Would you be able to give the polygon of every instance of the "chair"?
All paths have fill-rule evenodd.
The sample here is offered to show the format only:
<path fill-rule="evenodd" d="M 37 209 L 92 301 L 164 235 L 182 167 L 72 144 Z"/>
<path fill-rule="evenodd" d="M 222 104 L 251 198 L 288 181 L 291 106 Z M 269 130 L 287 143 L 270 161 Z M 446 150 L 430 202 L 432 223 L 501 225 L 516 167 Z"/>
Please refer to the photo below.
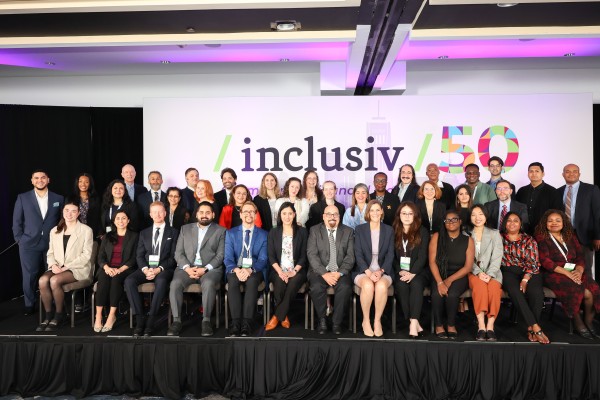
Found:
<path fill-rule="evenodd" d="M 305 312 L 305 329 L 309 329 L 308 328 L 309 317 L 308 319 L 309 312 L 309 303 L 308 286 L 308 282 L 306 282 L 298 289 L 298 294 L 304 294 Z M 271 316 L 271 293 L 274 289 L 273 285 L 271 282 L 269 285 L 269 291 L 267 295 L 266 321 L 269 321 Z"/>
<path fill-rule="evenodd" d="M 473 296 L 472 295 L 471 289 L 467 289 L 459 298 L 464 299 L 469 299 Z M 432 310 L 431 315 L 431 333 L 433 334 L 435 333 L 435 329 L 434 314 Z M 424 291 L 424 296 L 431 296 L 431 293 L 430 288 L 425 288 Z"/>
<path fill-rule="evenodd" d="M 138 286 L 138 293 L 148 293 L 152 295 L 154 294 L 155 290 L 155 283 L 150 282 L 146 282 L 139 285 Z M 133 310 L 130 306 L 130 328 L 133 328 Z"/>
<path fill-rule="evenodd" d="M 95 321 L 95 311 L 96 313 L 95 306 L 95 295 L 97 290 L 97 286 L 98 282 L 96 281 L 94 284 L 92 291 L 91 306 L 91 321 L 92 327 L 94 327 Z M 122 299 L 119 304 L 119 308 L 118 312 L 123 315 L 123 311 L 122 313 L 121 310 Z"/>
<path fill-rule="evenodd" d="M 314 316 L 315 312 L 314 305 L 312 299 L 309 295 L 310 301 L 310 329 L 314 331 Z M 327 295 L 332 297 L 335 293 L 335 288 L 331 287 L 327 287 Z M 348 321 L 349 327 L 353 326 L 352 316 L 353 318 L 353 316 L 351 312 L 349 312 L 349 323 Z"/>
<path fill-rule="evenodd" d="M 221 286 L 222 285 L 218 284 L 216 290 L 216 300 L 215 304 L 216 314 L 216 328 L 218 329 L 220 325 L 220 314 L 221 292 Z M 202 294 L 202 288 L 200 283 L 193 283 L 184 288 L 183 294 Z M 168 327 L 170 327 L 172 323 L 172 310 L 169 306 L 167 319 L 168 323 Z"/>
<path fill-rule="evenodd" d="M 550 289 L 546 287 L 543 287 L 544 296 L 545 300 L 547 298 L 552 300 L 552 302 L 549 314 L 549 320 L 552 320 L 554 312 L 557 299 L 556 294 Z M 569 321 L 569 334 L 573 334 L 574 326 L 573 319 L 572 317 L 568 317 Z"/>
<path fill-rule="evenodd" d="M 352 328 L 353 326 L 353 333 L 357 333 L 357 327 L 356 329 L 357 321 L 357 308 L 356 306 L 357 300 L 360 296 L 361 292 L 361 288 L 354 284 L 353 308 L 352 315 L 353 315 L 352 319 L 353 323 Z M 394 288 L 392 284 L 388 288 L 388 297 L 392 297 L 393 301 L 392 306 L 392 333 L 395 334 L 396 332 L 397 301 L 394 295 Z"/>
<path fill-rule="evenodd" d="M 265 291 L 266 285 L 263 280 L 258 287 L 259 295 L 262 290 L 263 304 L 265 308 L 265 312 L 263 312 L 263 326 L 268 322 L 267 317 L 267 311 L 268 307 L 267 302 L 267 295 Z M 228 297 L 228 283 L 225 286 L 225 293 L 224 297 L 225 301 L 225 328 L 228 329 L 229 327 L 229 320 Z M 241 293 L 245 293 L 245 285 L 240 285 L 240 289 Z"/>

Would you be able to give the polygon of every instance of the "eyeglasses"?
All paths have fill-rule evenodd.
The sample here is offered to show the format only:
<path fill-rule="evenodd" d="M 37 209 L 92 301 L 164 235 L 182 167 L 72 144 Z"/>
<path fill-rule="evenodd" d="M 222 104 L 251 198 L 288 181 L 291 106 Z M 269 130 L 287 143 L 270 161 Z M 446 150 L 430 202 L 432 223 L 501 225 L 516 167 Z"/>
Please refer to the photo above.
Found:
<path fill-rule="evenodd" d="M 335 218 L 339 218 L 339 213 L 324 213 L 324 214 L 326 217 Z"/>
<path fill-rule="evenodd" d="M 509 187 L 496 187 L 496 191 L 498 191 L 502 192 L 511 190 L 511 188 Z"/>
<path fill-rule="evenodd" d="M 445 218 L 444 223 L 449 224 L 451 224 L 459 222 L 461 220 L 457 217 L 453 217 L 453 218 L 446 219 Z"/>
<path fill-rule="evenodd" d="M 256 214 L 256 211 L 254 210 L 244 210 L 246 211 L 242 211 L 241 214 L 252 215 Z"/>

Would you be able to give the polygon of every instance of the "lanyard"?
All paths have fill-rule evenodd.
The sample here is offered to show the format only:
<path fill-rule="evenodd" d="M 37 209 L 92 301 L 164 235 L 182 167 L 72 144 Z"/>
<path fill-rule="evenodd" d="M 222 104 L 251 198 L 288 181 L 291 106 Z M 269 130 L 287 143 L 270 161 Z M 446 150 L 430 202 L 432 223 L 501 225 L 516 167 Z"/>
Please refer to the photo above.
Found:
<path fill-rule="evenodd" d="M 568 262 L 568 260 L 567 256 L 562 247 L 556 240 L 553 236 L 554 235 L 550 235 L 551 238 L 558 248 L 561 253 L 565 259 L 566 262 Z M 568 249 L 565 242 L 564 246 L 568 254 Z"/>
<path fill-rule="evenodd" d="M 408 240 L 403 240 L 402 244 L 403 242 L 403 246 L 404 254 L 405 256 L 407 252 L 407 248 Z"/>
<path fill-rule="evenodd" d="M 113 206 L 112 204 L 111 207 L 109 209 L 109 220 L 112 220 L 112 216 Z M 120 210 L 120 209 L 123 204 L 124 203 L 120 204 L 117 208 L 117 211 Z"/>

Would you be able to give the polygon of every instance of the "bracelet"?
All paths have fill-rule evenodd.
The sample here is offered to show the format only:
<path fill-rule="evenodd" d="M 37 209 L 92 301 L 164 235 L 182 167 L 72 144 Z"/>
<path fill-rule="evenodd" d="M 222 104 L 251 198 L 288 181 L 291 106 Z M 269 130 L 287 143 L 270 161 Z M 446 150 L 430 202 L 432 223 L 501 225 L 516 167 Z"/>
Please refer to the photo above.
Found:
<path fill-rule="evenodd" d="M 441 281 L 437 283 L 438 285 L 438 286 L 445 283 L 443 282 L 445 281 Z"/>

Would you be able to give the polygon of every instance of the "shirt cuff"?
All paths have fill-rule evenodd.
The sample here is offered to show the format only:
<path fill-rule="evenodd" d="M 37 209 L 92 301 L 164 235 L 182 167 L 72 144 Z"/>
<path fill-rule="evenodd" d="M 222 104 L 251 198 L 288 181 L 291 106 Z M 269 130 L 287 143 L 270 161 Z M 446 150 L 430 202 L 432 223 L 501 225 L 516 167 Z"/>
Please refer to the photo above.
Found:
<path fill-rule="evenodd" d="M 190 266 L 191 265 L 187 264 L 183 266 L 182 265 L 181 269 L 184 270 Z"/>
<path fill-rule="evenodd" d="M 209 271 L 213 269 L 215 268 L 210 264 L 208 264 L 204 267 Z"/>
<path fill-rule="evenodd" d="M 141 270 L 143 271 L 149 268 L 150 267 L 146 266 L 144 268 L 143 266 Z"/>

